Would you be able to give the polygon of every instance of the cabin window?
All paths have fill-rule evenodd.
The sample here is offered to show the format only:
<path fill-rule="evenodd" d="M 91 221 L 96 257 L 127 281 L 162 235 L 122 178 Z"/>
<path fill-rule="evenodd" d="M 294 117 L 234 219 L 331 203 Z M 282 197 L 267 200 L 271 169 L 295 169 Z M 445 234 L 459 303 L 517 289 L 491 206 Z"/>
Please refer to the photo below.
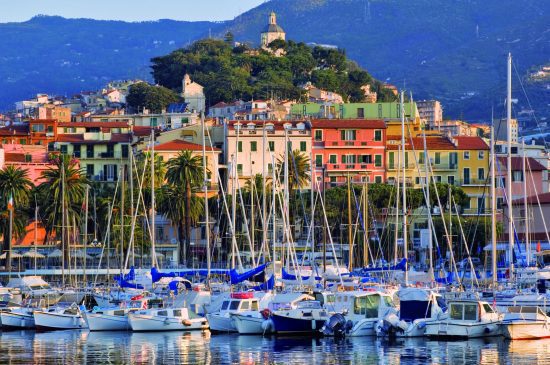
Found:
<path fill-rule="evenodd" d="M 115 310 L 113 313 L 113 315 L 118 316 L 124 316 L 124 314 L 125 314 L 123 310 Z"/>
<path fill-rule="evenodd" d="M 354 314 L 364 314 L 366 318 L 374 318 L 378 317 L 378 309 L 380 302 L 380 295 L 370 295 L 366 296 L 360 297 L 355 298 L 354 307 Z"/>
<path fill-rule="evenodd" d="M 249 301 L 243 301 L 240 308 L 242 310 L 248 310 L 249 308 Z"/>
<path fill-rule="evenodd" d="M 257 301 L 252 301 L 251 306 L 251 310 L 256 311 L 260 310 L 259 309 L 259 306 Z"/>
<path fill-rule="evenodd" d="M 181 310 L 177 309 L 179 310 L 173 310 L 173 313 L 174 317 L 181 317 Z"/>
<path fill-rule="evenodd" d="M 161 316 L 167 317 L 167 311 L 165 310 L 161 311 L 160 312 L 159 310 L 158 315 Z"/>
<path fill-rule="evenodd" d="M 229 301 L 224 301 L 222 304 L 222 308 L 220 309 L 225 310 L 227 309 L 229 305 Z"/>
<path fill-rule="evenodd" d="M 326 300 L 327 298 L 327 303 L 334 303 L 335 301 L 335 295 L 327 295 Z"/>
<path fill-rule="evenodd" d="M 392 297 L 386 296 L 383 297 L 383 298 L 385 305 L 389 307 L 393 306 L 393 302 L 391 298 Z"/>
<path fill-rule="evenodd" d="M 464 307 L 464 320 L 476 320 L 477 318 L 477 304 L 465 304 Z"/>
<path fill-rule="evenodd" d="M 239 305 L 239 301 L 232 301 L 230 305 L 230 310 L 234 310 L 238 309 Z"/>
<path fill-rule="evenodd" d="M 450 318 L 454 320 L 462 320 L 463 305 L 461 304 L 454 304 L 454 303 L 450 305 L 450 309 L 449 314 L 450 312 Z"/>
<path fill-rule="evenodd" d="M 484 302 L 483 307 L 486 313 L 494 313 L 494 310 L 493 309 L 489 304 L 485 303 Z"/>

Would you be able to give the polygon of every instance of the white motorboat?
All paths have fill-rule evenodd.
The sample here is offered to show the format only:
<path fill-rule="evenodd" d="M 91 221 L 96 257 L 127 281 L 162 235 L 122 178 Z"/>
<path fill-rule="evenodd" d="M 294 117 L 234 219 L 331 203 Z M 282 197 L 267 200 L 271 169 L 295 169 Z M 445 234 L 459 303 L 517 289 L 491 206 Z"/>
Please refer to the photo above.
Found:
<path fill-rule="evenodd" d="M 548 338 L 550 337 L 550 317 L 546 315 L 541 308 L 532 306 L 518 306 L 514 307 L 509 307 L 507 313 L 505 313 L 502 323 L 502 331 L 505 337 L 514 340 Z"/>
<path fill-rule="evenodd" d="M 502 315 L 494 310 L 487 302 L 474 299 L 466 299 L 462 300 L 454 300 L 449 302 L 447 313 L 439 320 L 433 321 L 426 324 L 426 335 L 430 338 L 471 338 L 497 336 L 501 334 L 500 327 L 502 320 Z"/>
<path fill-rule="evenodd" d="M 322 327 L 330 317 L 329 312 L 323 307 L 319 301 L 313 300 L 307 300 L 297 303 L 296 309 L 281 309 L 271 313 L 271 319 L 273 322 L 274 332 L 278 334 L 299 334 L 320 335 Z"/>
<path fill-rule="evenodd" d="M 259 299 L 254 297 L 255 293 L 253 292 L 238 292 L 234 293 L 231 293 L 229 298 L 226 298 L 223 302 L 220 310 L 213 313 L 208 313 L 206 317 L 209 323 L 211 331 L 222 332 L 237 332 L 237 329 L 234 323 L 232 315 L 234 314 L 251 311 L 257 312 L 260 310 Z"/>
<path fill-rule="evenodd" d="M 34 309 L 27 307 L 16 307 L 14 308 L 6 308 L 0 312 L 0 317 L 2 329 L 18 329 L 33 328 L 35 327 L 34 314 Z"/>
<path fill-rule="evenodd" d="M 421 337 L 425 335 L 426 325 L 441 318 L 446 308 L 442 296 L 433 290 L 425 288 L 415 288 L 412 287 L 400 289 L 397 294 L 400 304 L 400 309 L 398 313 L 391 313 L 383 318 L 377 327 L 377 335 L 382 336 L 411 337 Z"/>
<path fill-rule="evenodd" d="M 128 319 L 130 326 L 133 331 L 173 331 L 178 330 L 182 331 L 197 330 L 206 330 L 210 327 L 205 317 L 199 317 L 191 311 L 186 308 L 156 308 L 129 312 Z"/>
<path fill-rule="evenodd" d="M 33 312 L 36 330 L 55 330 L 78 329 L 86 329 L 87 325 L 81 314 L 80 309 L 74 302 L 71 306 L 63 308 L 64 307 L 55 307 L 45 310 L 38 310 Z"/>
<path fill-rule="evenodd" d="M 389 294 L 378 291 L 352 291 L 335 293 L 335 301 L 332 305 L 334 315 L 323 325 L 323 333 L 328 336 L 369 336 L 376 335 L 376 328 L 379 321 L 389 314 L 395 314 L 397 311 Z"/>
<path fill-rule="evenodd" d="M 82 313 L 90 331 L 123 331 L 131 329 L 129 324 L 128 315 L 130 312 L 150 308 L 161 306 L 162 301 L 149 298 L 135 297 L 128 303 L 123 303 L 119 306 L 103 307 L 95 307 L 90 311 Z"/>

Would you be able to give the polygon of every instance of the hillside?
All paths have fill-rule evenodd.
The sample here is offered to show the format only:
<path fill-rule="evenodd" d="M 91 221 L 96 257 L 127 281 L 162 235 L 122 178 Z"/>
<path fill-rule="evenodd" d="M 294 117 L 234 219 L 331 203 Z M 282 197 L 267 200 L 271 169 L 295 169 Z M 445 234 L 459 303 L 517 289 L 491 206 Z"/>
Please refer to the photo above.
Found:
<path fill-rule="evenodd" d="M 438 98 L 444 103 L 446 116 L 465 119 L 488 118 L 492 104 L 496 106 L 497 114 L 502 112 L 502 101 L 505 95 L 505 65 L 507 52 L 512 51 L 519 75 L 526 81 L 528 71 L 550 61 L 550 30 L 547 22 L 550 5 L 549 1 L 523 0 L 419 0 L 412 1 L 381 0 L 272 0 L 230 21 L 219 23 L 200 22 L 194 23 L 163 20 L 157 22 L 133 23 L 65 19 L 56 17 L 38 17 L 23 23 L 0 24 L 0 47 L 3 51 L 0 61 L 0 110 L 12 106 L 13 101 L 43 91 L 64 94 L 100 86 L 112 78 L 144 78 L 151 80 L 149 65 L 152 57 L 163 55 L 208 35 L 209 28 L 213 34 L 222 37 L 229 29 L 237 40 L 259 43 L 259 31 L 266 25 L 268 11 L 277 11 L 279 23 L 285 30 L 288 38 L 298 41 L 335 45 L 346 50 L 346 55 L 357 62 L 376 78 L 413 90 L 415 99 Z M 530 100 L 539 117 L 550 115 L 550 90 L 545 83 L 525 83 Z M 518 111 L 528 107 L 515 77 L 514 82 L 514 96 L 519 98 Z"/>

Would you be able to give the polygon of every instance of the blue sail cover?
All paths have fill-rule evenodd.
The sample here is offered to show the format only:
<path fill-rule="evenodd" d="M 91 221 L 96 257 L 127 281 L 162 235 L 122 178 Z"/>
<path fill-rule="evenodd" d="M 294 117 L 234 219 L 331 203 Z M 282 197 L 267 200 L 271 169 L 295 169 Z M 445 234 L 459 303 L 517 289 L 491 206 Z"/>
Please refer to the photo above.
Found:
<path fill-rule="evenodd" d="M 282 273 L 282 279 L 285 280 L 297 280 L 298 276 L 297 275 L 293 275 L 287 272 L 283 266 Z M 310 276 L 301 276 L 301 280 L 306 281 L 310 279 Z M 317 276 L 314 278 L 317 280 L 322 280 L 322 278 Z"/>
<path fill-rule="evenodd" d="M 119 286 L 123 288 L 145 289 L 142 285 L 135 283 L 129 282 L 135 280 L 135 271 L 133 266 L 132 266 L 127 274 L 119 275 L 114 275 L 114 280 L 118 282 Z"/>
<path fill-rule="evenodd" d="M 266 268 L 269 263 L 267 263 L 243 273 L 239 275 L 236 269 L 211 269 L 210 272 L 211 275 L 225 275 L 230 277 L 231 284 L 238 284 L 246 280 L 263 272 Z M 181 270 L 176 272 L 162 273 L 158 271 L 154 266 L 151 270 L 152 281 L 153 283 L 158 282 L 161 278 L 166 277 L 175 277 L 198 276 L 208 276 L 208 269 L 191 269 Z"/>
<path fill-rule="evenodd" d="M 370 268 L 363 268 L 361 269 L 356 272 L 360 275 L 364 275 L 368 273 L 368 272 L 385 271 L 405 271 L 406 267 L 407 259 L 403 258 L 398 264 L 391 266 L 374 267 Z"/>
<path fill-rule="evenodd" d="M 260 291 L 271 290 L 274 288 L 275 284 L 275 280 L 274 276 L 271 276 L 269 280 L 261 284 L 262 285 L 253 286 L 252 289 L 256 291 Z"/>

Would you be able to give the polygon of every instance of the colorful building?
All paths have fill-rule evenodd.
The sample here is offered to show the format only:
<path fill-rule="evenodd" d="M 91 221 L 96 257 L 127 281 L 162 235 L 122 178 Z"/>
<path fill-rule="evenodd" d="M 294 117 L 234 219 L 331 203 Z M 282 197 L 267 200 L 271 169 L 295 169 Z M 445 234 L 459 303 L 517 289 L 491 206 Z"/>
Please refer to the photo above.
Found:
<path fill-rule="evenodd" d="M 366 119 L 370 120 L 379 119 L 385 120 L 392 119 L 401 119 L 401 108 L 400 103 L 396 102 L 366 103 L 300 103 L 292 105 L 291 110 L 291 117 L 300 119 L 307 118 L 322 118 L 345 119 Z M 418 117 L 418 111 L 415 103 L 404 103 L 405 117 L 409 119 Z"/>
<path fill-rule="evenodd" d="M 381 183 L 386 180 L 385 168 L 386 164 L 385 158 L 386 126 L 383 120 L 356 120 L 314 120 L 311 125 L 313 140 L 313 148 L 312 152 L 317 181 L 321 182 L 320 188 L 346 183 L 348 176 L 354 182 L 374 182 Z"/>

